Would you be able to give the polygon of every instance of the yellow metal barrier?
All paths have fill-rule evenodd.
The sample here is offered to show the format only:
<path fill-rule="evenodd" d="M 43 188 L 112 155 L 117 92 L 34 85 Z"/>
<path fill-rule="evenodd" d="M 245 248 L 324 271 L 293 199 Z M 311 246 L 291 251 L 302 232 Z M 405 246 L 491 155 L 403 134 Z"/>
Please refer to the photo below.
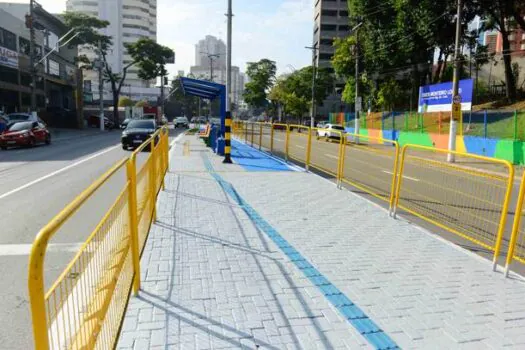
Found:
<path fill-rule="evenodd" d="M 308 169 L 310 161 L 311 140 L 311 136 L 310 127 L 299 125 L 289 125 L 288 132 L 288 156 L 292 159 L 304 164 L 306 169 Z"/>
<path fill-rule="evenodd" d="M 345 144 L 343 148 L 343 155 L 341 165 L 341 181 L 349 184 L 375 197 L 389 202 L 390 211 L 393 208 L 395 191 L 399 152 L 399 144 L 395 141 L 370 136 L 347 133 L 345 139 Z M 354 143 L 357 139 L 359 143 Z"/>
<path fill-rule="evenodd" d="M 128 158 L 120 161 L 85 190 L 44 227 L 37 235 L 30 254 L 28 286 L 33 326 L 35 349 L 89 349 L 93 348 L 110 349 L 115 346 L 121 323 L 132 286 L 135 293 L 140 289 L 140 253 L 144 245 L 154 213 L 157 193 L 162 186 L 163 178 L 168 168 L 168 131 L 162 128 Z M 127 178 L 113 204 L 81 247 L 70 263 L 46 292 L 44 284 L 44 265 L 47 246 L 54 235 L 97 191 L 120 171 L 126 169 Z M 137 173 L 136 168 L 136 155 L 148 146 L 151 151 L 148 159 Z"/>
<path fill-rule="evenodd" d="M 283 158 L 287 160 L 288 158 L 288 134 L 289 128 L 287 124 L 272 123 L 271 138 L 271 153 L 279 157 Z"/>
<path fill-rule="evenodd" d="M 328 137 L 324 135 L 324 129 L 315 128 L 311 128 L 309 137 L 310 143 L 309 166 L 335 176 L 339 184 L 341 178 L 342 162 L 342 157 L 344 137 L 342 132 L 334 130 L 330 130 L 330 133 L 337 135 L 334 137 Z"/>
<path fill-rule="evenodd" d="M 507 161 L 458 152 L 413 145 L 406 145 L 402 148 L 394 211 L 394 216 L 397 207 L 402 208 L 409 213 L 451 232 L 478 245 L 494 252 L 493 263 L 495 269 L 500 251 L 504 232 L 514 176 L 514 167 Z M 449 153 L 454 153 L 459 163 L 464 159 L 472 161 L 503 165 L 507 170 L 506 174 L 500 175 L 489 173 L 478 168 L 472 168 L 445 162 L 443 157 Z"/>
<path fill-rule="evenodd" d="M 523 226 L 523 217 L 525 213 L 523 206 L 525 198 L 525 172 L 522 177 L 514 218 L 513 226 L 506 259 L 505 270 L 505 276 L 508 276 L 511 265 L 514 259 L 515 260 L 525 265 L 525 229 Z"/>
<path fill-rule="evenodd" d="M 261 149 L 265 149 L 266 151 L 271 152 L 272 144 L 272 139 L 271 141 L 272 135 L 272 124 L 268 123 L 261 123 Z"/>

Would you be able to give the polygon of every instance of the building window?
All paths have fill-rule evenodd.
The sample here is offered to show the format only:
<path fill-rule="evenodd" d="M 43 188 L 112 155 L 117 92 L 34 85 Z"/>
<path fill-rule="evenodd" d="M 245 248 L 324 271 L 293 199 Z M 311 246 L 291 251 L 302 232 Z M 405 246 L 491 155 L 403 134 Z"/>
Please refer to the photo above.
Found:
<path fill-rule="evenodd" d="M 330 16 L 334 17 L 337 16 L 337 10 L 322 10 L 321 14 L 324 16 Z"/>
<path fill-rule="evenodd" d="M 348 32 L 350 29 L 351 28 L 347 25 L 340 25 L 339 27 L 339 31 L 341 31 Z"/>
<path fill-rule="evenodd" d="M 333 54 L 325 53 L 321 53 L 319 56 L 320 60 L 331 60 L 333 56 Z"/>
<path fill-rule="evenodd" d="M 333 39 L 321 39 L 320 41 L 321 45 L 327 45 L 332 46 L 333 44 Z"/>
<path fill-rule="evenodd" d="M 15 69 L 10 68 L 0 65 L 0 81 L 2 81 L 14 84 L 18 84 L 18 71 Z"/>
<path fill-rule="evenodd" d="M 340 10 L 342 11 L 339 11 L 339 16 L 342 17 L 347 17 L 349 16 L 349 12 L 344 10 Z"/>
<path fill-rule="evenodd" d="M 0 28 L 0 46 L 2 46 L 8 49 L 13 51 L 17 51 L 16 35 L 4 29 Z"/>
<path fill-rule="evenodd" d="M 522 43 L 521 46 L 521 50 L 525 50 L 525 43 Z"/>
<path fill-rule="evenodd" d="M 19 37 L 19 52 L 23 54 L 28 55 L 30 54 L 30 41 L 22 37 Z"/>
<path fill-rule="evenodd" d="M 322 24 L 321 27 L 321 31 L 334 31 L 338 28 L 337 27 L 336 25 Z"/>

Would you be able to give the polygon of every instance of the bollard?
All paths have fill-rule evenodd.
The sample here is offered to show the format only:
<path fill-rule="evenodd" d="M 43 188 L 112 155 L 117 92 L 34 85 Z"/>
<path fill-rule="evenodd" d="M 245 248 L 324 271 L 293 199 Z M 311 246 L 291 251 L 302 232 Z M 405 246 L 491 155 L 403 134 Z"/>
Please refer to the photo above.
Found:
<path fill-rule="evenodd" d="M 231 121 L 232 123 L 231 116 L 231 112 L 227 111 L 229 112 L 226 112 L 225 123 L 225 151 L 224 149 L 225 157 L 222 163 L 230 164 L 232 163 L 231 156 Z"/>

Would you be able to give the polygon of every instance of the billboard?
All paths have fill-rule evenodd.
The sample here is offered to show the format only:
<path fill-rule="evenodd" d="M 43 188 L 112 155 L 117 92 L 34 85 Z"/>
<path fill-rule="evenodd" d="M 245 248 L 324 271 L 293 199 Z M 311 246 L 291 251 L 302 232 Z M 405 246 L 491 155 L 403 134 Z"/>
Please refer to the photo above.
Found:
<path fill-rule="evenodd" d="M 452 82 L 447 82 L 438 84 L 421 86 L 419 90 L 418 112 L 451 112 L 452 104 Z M 461 107 L 462 111 L 470 111 L 472 107 L 473 87 L 473 79 L 466 79 L 464 80 L 460 80 L 459 85 L 459 94 L 461 97 Z"/>
<path fill-rule="evenodd" d="M 15 51 L 13 51 L 3 47 L 0 47 L 0 64 L 13 68 L 18 68 L 19 62 L 18 57 L 18 53 Z"/>

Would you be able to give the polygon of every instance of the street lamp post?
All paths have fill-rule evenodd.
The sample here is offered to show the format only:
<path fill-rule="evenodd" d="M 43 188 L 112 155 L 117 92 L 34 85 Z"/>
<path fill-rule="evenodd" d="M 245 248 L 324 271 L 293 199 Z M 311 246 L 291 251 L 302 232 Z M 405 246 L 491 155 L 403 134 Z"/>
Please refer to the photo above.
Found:
<path fill-rule="evenodd" d="M 231 156 L 231 126 L 232 122 L 231 115 L 231 103 L 232 81 L 232 21 L 233 17 L 232 8 L 232 0 L 228 0 L 227 21 L 227 61 L 226 74 L 227 78 L 226 89 L 225 110 L 226 108 L 225 123 L 225 147 L 224 151 L 225 157 L 223 162 L 228 164 L 232 163 Z"/>
<path fill-rule="evenodd" d="M 457 5 L 456 31 L 455 44 L 454 72 L 453 75 L 453 92 L 452 111 L 454 111 L 455 104 L 460 104 L 462 101 L 456 101 L 456 98 L 459 97 L 459 75 L 460 59 L 461 49 L 460 45 L 461 29 L 462 7 L 462 0 L 458 0 Z M 449 141 L 448 147 L 449 151 L 456 151 L 456 146 L 457 124 L 454 118 L 454 112 L 453 112 L 450 120 Z M 452 153 L 447 153 L 447 162 L 455 162 L 455 155 Z M 462 107 L 459 107 L 460 112 Z M 461 112 L 458 113 L 461 115 Z"/>
<path fill-rule="evenodd" d="M 313 128 L 315 127 L 316 103 L 315 100 L 316 76 L 317 78 L 316 59 L 317 53 L 319 49 L 316 42 L 312 47 L 306 47 L 304 48 L 312 50 L 312 78 L 311 101 L 311 114 L 310 127 Z"/>
<path fill-rule="evenodd" d="M 355 32 L 356 41 L 355 48 L 355 60 L 356 58 L 355 67 L 355 117 L 354 122 L 355 120 L 354 129 L 355 129 L 354 134 L 359 135 L 360 124 L 359 113 L 361 109 L 361 102 L 359 94 L 359 60 L 360 52 L 359 43 L 358 30 L 363 23 L 361 22 L 353 28 L 352 27 L 352 32 Z M 359 138 L 355 137 L 355 143 L 359 143 Z"/>
<path fill-rule="evenodd" d="M 31 84 L 31 113 L 35 116 L 37 115 L 37 111 L 36 90 L 37 75 L 35 61 L 35 50 L 36 46 L 35 41 L 36 40 L 35 35 L 34 22 L 34 0 L 30 0 L 30 8 L 29 19 L 28 23 L 30 32 L 30 62 Z"/>

